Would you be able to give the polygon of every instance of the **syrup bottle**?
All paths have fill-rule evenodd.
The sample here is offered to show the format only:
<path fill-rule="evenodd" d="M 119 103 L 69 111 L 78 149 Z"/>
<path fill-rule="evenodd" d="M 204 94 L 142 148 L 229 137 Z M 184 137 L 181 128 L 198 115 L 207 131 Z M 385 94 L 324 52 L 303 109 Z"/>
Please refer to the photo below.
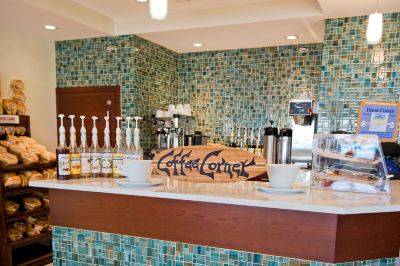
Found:
<path fill-rule="evenodd" d="M 101 153 L 98 143 L 98 138 L 96 124 L 96 120 L 98 120 L 97 116 L 92 116 L 93 123 L 92 134 L 92 138 L 91 157 L 91 169 L 92 177 L 99 177 L 101 173 Z"/>
<path fill-rule="evenodd" d="M 116 117 L 117 122 L 116 135 L 116 145 L 113 150 L 112 158 L 113 172 L 113 177 L 118 178 L 123 177 L 122 170 L 123 172 L 123 151 L 121 143 L 122 137 L 121 135 L 120 122 L 123 119 L 120 117 Z"/>
<path fill-rule="evenodd" d="M 109 119 L 108 115 L 106 117 L 104 117 L 106 124 L 104 131 L 104 146 L 101 152 L 101 173 L 102 177 L 106 177 L 107 178 L 112 177 L 112 172 L 113 168 L 112 163 L 112 151 L 110 141 Z"/>
<path fill-rule="evenodd" d="M 67 117 L 71 120 L 70 135 L 70 149 L 69 147 L 70 155 L 71 179 L 72 178 L 79 178 L 80 174 L 81 166 L 80 154 L 76 143 L 76 130 L 74 126 L 74 121 L 75 115 L 70 115 Z"/>
<path fill-rule="evenodd" d="M 81 122 L 80 134 L 81 140 L 81 144 L 79 152 L 80 152 L 81 166 L 81 177 L 86 177 L 86 178 L 91 176 L 91 157 L 90 150 L 87 144 L 86 135 L 86 129 L 84 125 L 84 122 L 85 116 L 80 116 Z"/>
<path fill-rule="evenodd" d="M 60 180 L 66 180 L 70 179 L 70 163 L 69 150 L 65 142 L 65 129 L 63 125 L 64 114 L 59 114 L 58 117 L 60 118 L 59 137 L 59 145 L 56 150 L 57 160 L 57 179 Z"/>

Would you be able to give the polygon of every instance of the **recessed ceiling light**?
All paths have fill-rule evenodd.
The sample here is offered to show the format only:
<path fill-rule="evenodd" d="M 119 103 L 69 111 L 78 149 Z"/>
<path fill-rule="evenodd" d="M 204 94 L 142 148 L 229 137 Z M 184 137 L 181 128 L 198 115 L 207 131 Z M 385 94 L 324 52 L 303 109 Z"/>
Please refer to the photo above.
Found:
<path fill-rule="evenodd" d="M 201 47 L 204 45 L 201 43 L 193 43 L 193 46 L 196 47 Z"/>
<path fill-rule="evenodd" d="M 289 40 L 294 40 L 298 39 L 298 36 L 296 35 L 290 35 L 286 36 L 286 39 Z"/>
<path fill-rule="evenodd" d="M 143 3 L 147 2 L 147 0 L 137 0 L 138 2 Z"/>
<path fill-rule="evenodd" d="M 52 25 L 46 25 L 43 27 L 47 30 L 55 30 L 58 28 L 56 26 Z"/>

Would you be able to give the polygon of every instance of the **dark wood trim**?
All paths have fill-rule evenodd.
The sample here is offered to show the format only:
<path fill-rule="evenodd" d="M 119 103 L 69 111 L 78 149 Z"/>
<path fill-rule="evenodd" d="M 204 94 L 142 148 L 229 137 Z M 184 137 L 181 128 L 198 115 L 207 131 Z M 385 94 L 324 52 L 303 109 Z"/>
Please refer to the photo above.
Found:
<path fill-rule="evenodd" d="M 400 244 L 400 213 L 387 213 L 352 215 L 339 215 L 231 205 L 122 195 L 50 189 L 50 200 L 52 205 L 50 216 L 52 225 L 158 239 L 210 246 L 311 260 L 334 263 L 382 258 L 398 256 Z"/>

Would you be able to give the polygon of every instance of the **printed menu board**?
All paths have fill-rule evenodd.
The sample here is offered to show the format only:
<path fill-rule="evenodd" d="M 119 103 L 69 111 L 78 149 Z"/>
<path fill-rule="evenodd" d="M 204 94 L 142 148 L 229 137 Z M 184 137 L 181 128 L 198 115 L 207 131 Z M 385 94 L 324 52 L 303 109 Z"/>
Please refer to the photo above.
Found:
<path fill-rule="evenodd" d="M 374 134 L 378 136 L 380 141 L 385 142 L 395 142 L 397 138 L 398 130 L 399 113 L 400 109 L 400 103 L 384 102 L 380 102 L 362 101 L 359 109 L 357 129 L 357 134 Z"/>

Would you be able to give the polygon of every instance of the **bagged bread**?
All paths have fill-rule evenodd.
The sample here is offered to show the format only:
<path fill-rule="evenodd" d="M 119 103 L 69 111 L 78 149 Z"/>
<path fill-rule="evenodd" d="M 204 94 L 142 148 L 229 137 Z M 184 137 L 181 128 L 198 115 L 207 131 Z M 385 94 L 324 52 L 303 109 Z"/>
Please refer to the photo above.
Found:
<path fill-rule="evenodd" d="M 29 223 L 26 223 L 26 232 L 28 237 L 32 236 L 39 235 L 40 233 L 40 228 L 39 228 L 33 224 Z"/>
<path fill-rule="evenodd" d="M 49 197 L 48 193 L 36 192 L 35 192 L 31 195 L 33 196 L 41 199 L 45 207 L 49 207 Z"/>
<path fill-rule="evenodd" d="M 20 115 L 26 115 L 27 111 L 26 105 L 22 103 L 18 103 L 17 106 L 17 114 Z"/>
<path fill-rule="evenodd" d="M 24 205 L 24 209 L 30 211 L 38 209 L 42 206 L 42 204 L 40 200 L 38 198 L 30 196 L 29 196 L 22 198 L 22 201 Z"/>
<path fill-rule="evenodd" d="M 48 229 L 49 225 L 49 223 L 47 221 L 39 219 L 36 219 L 36 220 L 33 225 L 34 225 L 35 229 L 37 229 L 41 232 L 46 231 Z"/>
<path fill-rule="evenodd" d="M 14 222 L 12 225 L 12 227 L 16 229 L 22 233 L 22 234 L 26 232 L 26 226 L 24 222 L 16 221 L 18 222 Z"/>
<path fill-rule="evenodd" d="M 17 104 L 22 104 L 23 106 L 26 100 L 26 97 L 24 93 L 22 92 L 18 92 L 14 93 L 13 97 L 12 97 Z"/>
<path fill-rule="evenodd" d="M 19 240 L 23 238 L 23 235 L 19 230 L 12 227 L 8 227 L 10 228 L 7 228 L 7 233 L 6 231 L 7 237 L 7 239 L 12 242 L 18 241 Z"/>
<path fill-rule="evenodd" d="M 24 171 L 23 174 L 27 177 L 29 181 L 41 180 L 43 179 L 43 175 L 40 173 L 36 171 Z"/>
<path fill-rule="evenodd" d="M 44 170 L 42 174 L 43 174 L 43 179 L 51 179 L 56 178 L 57 174 L 57 170 L 53 169 L 48 169 Z"/>
<path fill-rule="evenodd" d="M 0 135 L 6 134 L 6 127 L 4 126 L 0 126 Z"/>
<path fill-rule="evenodd" d="M 24 165 L 28 165 L 39 162 L 39 157 L 35 154 L 31 152 L 22 152 L 20 155 L 20 159 Z"/>
<path fill-rule="evenodd" d="M 53 162 L 56 160 L 56 155 L 50 152 L 46 151 L 42 151 L 42 153 L 41 151 L 39 155 L 40 161 L 40 162 L 44 163 L 48 163 Z"/>
<path fill-rule="evenodd" d="M 19 205 L 13 201 L 7 200 L 5 202 L 5 211 L 7 215 L 11 215 L 16 213 L 18 211 L 19 207 Z"/>
<path fill-rule="evenodd" d="M 15 79 L 10 82 L 10 86 L 14 93 L 23 93 L 24 91 L 24 84 L 22 80 Z"/>
<path fill-rule="evenodd" d="M 16 165 L 18 163 L 18 159 L 15 155 L 5 152 L 1 151 L 0 154 L 0 164 L 3 168 L 4 167 L 12 165 Z"/>
<path fill-rule="evenodd" d="M 14 173 L 6 173 L 2 175 L 3 183 L 4 187 L 9 188 L 13 188 L 22 186 L 21 185 L 21 180 L 19 176 Z"/>
<path fill-rule="evenodd" d="M 25 135 L 26 131 L 26 128 L 23 126 L 17 126 L 15 129 L 15 135 L 16 135 L 20 136 Z"/>
<path fill-rule="evenodd" d="M 10 135 L 14 135 L 16 130 L 17 129 L 13 126 L 6 126 L 5 128 L 6 134 L 10 136 Z"/>
<path fill-rule="evenodd" d="M 29 185 L 29 178 L 23 174 L 19 174 L 18 176 L 20 177 L 21 181 L 21 186 L 24 187 Z"/>
<path fill-rule="evenodd" d="M 17 113 L 17 103 L 12 99 L 3 99 L 3 110 L 5 114 L 12 115 L 16 115 Z"/>

